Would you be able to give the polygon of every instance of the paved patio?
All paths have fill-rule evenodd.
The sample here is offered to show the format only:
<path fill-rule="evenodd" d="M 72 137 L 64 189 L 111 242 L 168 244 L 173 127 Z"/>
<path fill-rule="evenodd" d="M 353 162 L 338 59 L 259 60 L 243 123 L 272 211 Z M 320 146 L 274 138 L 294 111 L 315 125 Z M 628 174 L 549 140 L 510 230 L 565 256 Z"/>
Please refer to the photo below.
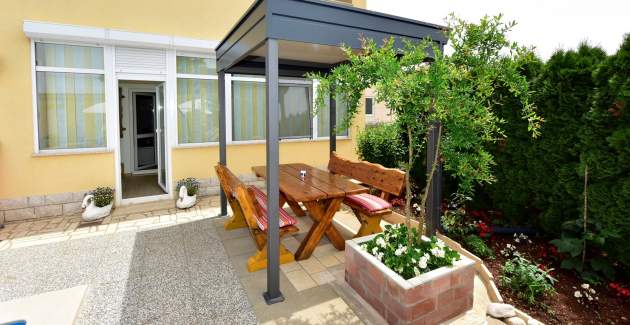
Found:
<path fill-rule="evenodd" d="M 246 272 L 246 261 L 256 248 L 246 229 L 224 231 L 222 218 L 214 218 L 218 213 L 218 197 L 202 198 L 195 208 L 183 211 L 174 209 L 172 200 L 118 208 L 100 224 L 80 224 L 80 218 L 58 218 L 10 224 L 0 231 L 0 302 L 87 284 L 87 290 L 78 314 L 77 324 L 171 324 L 175 323 L 198 324 L 381 324 L 385 321 L 346 285 L 344 279 L 344 254 L 336 249 L 324 238 L 310 259 L 281 266 L 280 283 L 286 302 L 268 306 L 261 297 L 266 287 L 266 271 Z M 453 322 L 459 324 L 483 324 L 487 298 L 483 285 L 477 278 L 475 285 L 475 305 L 473 311 Z M 345 238 L 350 238 L 359 225 L 349 211 L 341 210 L 335 217 L 335 223 Z M 310 218 L 299 218 L 300 232 L 282 241 L 293 252 L 311 225 Z"/>

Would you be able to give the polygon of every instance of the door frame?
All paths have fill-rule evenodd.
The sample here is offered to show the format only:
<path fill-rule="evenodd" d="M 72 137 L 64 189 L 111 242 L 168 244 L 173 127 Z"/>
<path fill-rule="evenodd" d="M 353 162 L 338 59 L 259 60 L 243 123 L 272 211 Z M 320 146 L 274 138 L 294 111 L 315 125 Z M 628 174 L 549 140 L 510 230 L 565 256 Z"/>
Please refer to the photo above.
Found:
<path fill-rule="evenodd" d="M 157 125 L 156 121 L 157 117 L 156 115 L 157 103 L 157 92 L 147 90 L 130 88 L 129 90 L 131 99 L 131 104 L 132 112 L 131 116 L 133 117 L 131 127 L 132 133 L 131 140 L 132 138 L 133 158 L 133 164 L 132 174 L 137 175 L 157 173 L 159 169 L 157 141 L 157 137 L 156 133 Z M 139 170 L 138 167 L 137 128 L 137 121 L 136 98 L 136 94 L 147 95 L 152 96 L 154 101 L 154 130 L 153 134 L 154 138 L 155 162 L 158 168 L 152 169 Z"/>
<path fill-rule="evenodd" d="M 176 120 L 169 118 L 176 115 L 175 99 L 176 91 L 176 78 L 167 77 L 167 74 L 122 73 L 115 73 L 115 77 L 109 85 L 111 91 L 115 96 L 115 109 L 111 111 L 116 115 L 112 119 L 116 131 L 114 151 L 115 161 L 115 206 L 119 206 L 133 204 L 163 200 L 171 198 L 173 191 L 171 190 L 172 178 L 172 163 L 171 150 L 175 134 Z M 157 195 L 122 199 L 121 143 L 119 133 L 120 128 L 119 105 L 119 81 L 132 81 L 163 82 L 165 90 L 164 94 L 165 112 L 165 122 L 164 129 L 166 142 L 165 145 L 166 169 L 167 178 L 166 185 L 166 193 Z M 167 52 L 167 70 L 171 70 L 175 71 L 174 51 Z M 173 60 L 168 59 L 169 56 L 173 56 Z"/>

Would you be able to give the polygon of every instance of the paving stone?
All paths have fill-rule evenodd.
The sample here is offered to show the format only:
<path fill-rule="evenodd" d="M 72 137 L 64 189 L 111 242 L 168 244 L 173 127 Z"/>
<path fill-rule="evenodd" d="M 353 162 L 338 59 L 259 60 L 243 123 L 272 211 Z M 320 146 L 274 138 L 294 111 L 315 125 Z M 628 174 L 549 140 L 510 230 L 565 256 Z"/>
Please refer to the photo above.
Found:
<path fill-rule="evenodd" d="M 293 286 L 297 291 L 301 291 L 315 287 L 317 284 L 307 272 L 303 270 L 296 270 L 298 271 L 289 272 L 285 274 L 288 279 Z"/>
<path fill-rule="evenodd" d="M 326 270 L 326 268 L 314 257 L 310 257 L 309 259 L 303 260 L 298 262 L 307 273 L 312 274 L 321 272 Z"/>

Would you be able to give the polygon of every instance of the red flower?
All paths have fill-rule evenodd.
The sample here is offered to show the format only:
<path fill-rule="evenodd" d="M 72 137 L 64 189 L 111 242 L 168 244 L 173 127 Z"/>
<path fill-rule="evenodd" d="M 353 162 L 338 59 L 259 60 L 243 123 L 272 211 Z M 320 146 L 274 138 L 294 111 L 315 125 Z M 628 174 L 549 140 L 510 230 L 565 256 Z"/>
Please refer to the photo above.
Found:
<path fill-rule="evenodd" d="M 479 221 L 481 222 L 477 223 L 477 229 L 479 233 L 479 236 L 483 238 L 490 237 L 493 231 L 491 226 L 486 225 L 483 221 Z"/>
<path fill-rule="evenodd" d="M 615 282 L 611 282 L 610 284 L 609 282 L 609 286 L 616 295 L 618 297 L 626 298 L 630 298 L 630 289 L 628 289 L 624 287 L 620 284 Z"/>

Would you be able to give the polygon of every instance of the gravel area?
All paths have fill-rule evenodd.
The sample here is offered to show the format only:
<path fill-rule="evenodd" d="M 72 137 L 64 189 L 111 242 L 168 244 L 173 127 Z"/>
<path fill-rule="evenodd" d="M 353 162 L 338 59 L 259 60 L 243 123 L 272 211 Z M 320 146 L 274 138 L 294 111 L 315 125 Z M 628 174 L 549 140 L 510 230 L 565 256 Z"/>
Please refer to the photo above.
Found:
<path fill-rule="evenodd" d="M 246 294 L 228 258 L 211 219 L 202 220 L 165 227 L 138 231 L 131 231 L 0 251 L 0 302 L 51 291 L 82 285 L 89 285 L 75 324 L 255 324 L 257 320 Z"/>

